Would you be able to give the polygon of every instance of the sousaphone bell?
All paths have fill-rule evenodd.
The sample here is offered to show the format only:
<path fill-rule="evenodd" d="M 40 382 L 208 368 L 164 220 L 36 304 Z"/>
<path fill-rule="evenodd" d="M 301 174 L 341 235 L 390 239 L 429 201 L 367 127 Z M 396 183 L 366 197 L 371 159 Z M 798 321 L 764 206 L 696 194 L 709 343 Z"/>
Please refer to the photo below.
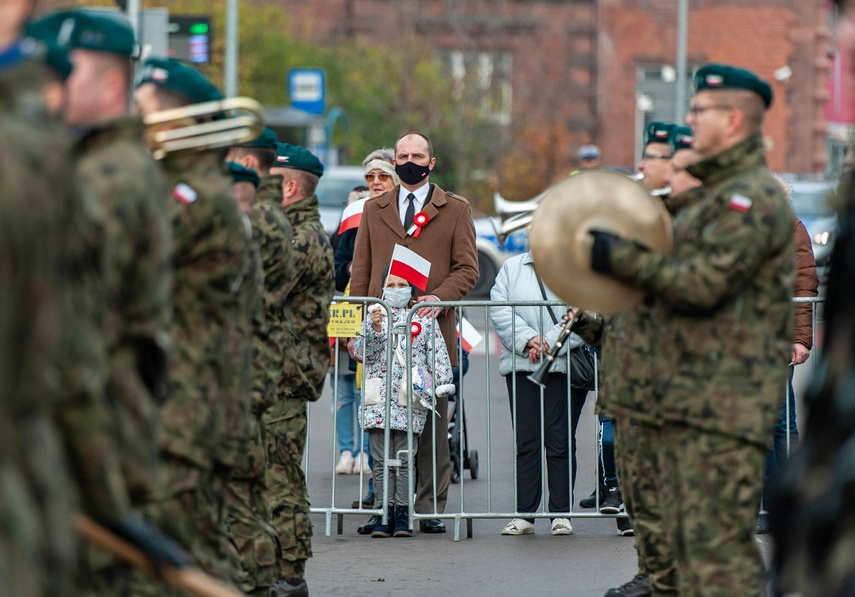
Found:
<path fill-rule="evenodd" d="M 595 272 L 590 267 L 591 248 L 593 240 L 588 231 L 594 229 L 604 230 L 635 241 L 661 253 L 670 254 L 673 242 L 671 219 L 660 198 L 654 197 L 639 183 L 620 173 L 606 170 L 591 170 L 570 176 L 550 189 L 538 204 L 532 219 L 529 238 L 535 269 L 549 288 L 567 304 L 586 311 L 609 314 L 628 309 L 643 299 L 642 291 L 613 277 Z"/>

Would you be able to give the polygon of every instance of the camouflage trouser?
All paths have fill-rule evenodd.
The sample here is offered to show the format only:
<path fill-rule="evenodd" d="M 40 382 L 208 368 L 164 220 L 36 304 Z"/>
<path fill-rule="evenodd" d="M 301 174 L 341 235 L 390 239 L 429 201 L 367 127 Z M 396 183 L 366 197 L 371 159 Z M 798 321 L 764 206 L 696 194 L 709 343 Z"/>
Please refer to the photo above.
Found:
<path fill-rule="evenodd" d="M 149 520 L 187 550 L 192 556 L 197 566 L 206 572 L 226 582 L 238 577 L 240 566 L 235 548 L 228 536 L 225 526 L 225 482 L 220 476 L 194 466 L 187 462 L 167 455 L 163 463 L 165 486 L 163 495 L 141 509 Z M 157 597 L 182 593 L 169 593 L 163 584 L 140 573 L 134 572 L 132 580 L 132 592 L 135 597 Z"/>
<path fill-rule="evenodd" d="M 54 596 L 79 595 L 79 582 L 72 580 L 78 566 L 79 546 L 78 537 L 73 528 L 73 514 L 79 507 L 75 483 L 70 476 L 64 455 L 64 447 L 57 431 L 46 416 L 21 417 L 16 422 L 19 440 L 26 449 L 22 464 L 26 482 L 33 498 L 27 506 L 36 508 L 43 534 L 40 538 L 39 564 L 44 567 L 39 579 L 43 586 L 44 594 Z M 20 516 L 21 520 L 17 524 L 22 531 L 26 514 L 15 514 L 16 505 L 11 505 L 6 502 L 0 508 L 10 516 Z M 9 590 L 8 595 L 14 595 L 14 591 Z M 28 538 L 36 539 L 35 533 Z"/>
<path fill-rule="evenodd" d="M 660 429 L 623 415 L 617 415 L 614 422 L 615 436 L 615 460 L 618 478 L 626 510 L 635 533 L 640 573 L 647 575 L 657 595 L 677 594 L 674 564 L 663 519 L 658 457 L 656 449 Z"/>
<path fill-rule="evenodd" d="M 230 536 L 237 549 L 241 565 L 241 577 L 233 579 L 237 586 L 246 593 L 256 592 L 265 595 L 278 578 L 278 571 L 276 565 L 280 548 L 276 532 L 271 523 L 271 509 L 266 485 L 258 479 L 232 479 L 228 485 L 226 499 L 228 511 L 228 528 Z"/>
<path fill-rule="evenodd" d="M 762 472 L 766 450 L 742 440 L 684 426 L 672 425 L 659 430 L 658 438 L 663 519 L 669 535 L 675 563 L 679 594 L 684 597 L 704 596 L 709 597 L 754 597 L 765 596 L 763 563 L 753 535 L 762 486 Z"/>
<path fill-rule="evenodd" d="M 42 521 L 23 475 L 15 464 L 10 463 L 0 466 L 0 584 L 4 595 L 22 595 L 26 597 L 37 597 L 42 595 L 42 574 L 48 571 L 40 570 L 39 541 L 43 534 Z"/>
<path fill-rule="evenodd" d="M 306 560 L 312 556 L 311 540 L 312 527 L 309 515 L 309 504 L 305 477 L 301 464 L 305 447 L 307 428 L 306 411 L 304 407 L 300 414 L 286 418 L 267 419 L 268 461 L 268 480 L 274 525 L 282 548 L 282 556 L 279 563 L 279 575 L 283 578 L 303 578 Z"/>

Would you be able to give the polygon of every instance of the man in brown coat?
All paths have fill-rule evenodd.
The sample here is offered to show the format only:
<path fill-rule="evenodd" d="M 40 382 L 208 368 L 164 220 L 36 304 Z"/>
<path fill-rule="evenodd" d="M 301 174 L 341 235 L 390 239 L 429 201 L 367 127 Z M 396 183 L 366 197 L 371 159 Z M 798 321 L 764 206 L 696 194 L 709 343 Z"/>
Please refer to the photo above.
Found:
<path fill-rule="evenodd" d="M 769 502 L 768 495 L 770 481 L 778 476 L 791 450 L 795 448 L 799 438 L 795 406 L 795 398 L 792 382 L 794 367 L 805 362 L 810 355 L 813 337 L 813 310 L 817 305 L 810 303 L 797 303 L 795 307 L 795 329 L 789 374 L 789 382 L 787 403 L 782 404 L 781 415 L 774 431 L 773 444 L 766 457 L 764 479 L 763 505 L 755 528 L 755 534 L 765 534 L 769 532 L 768 514 L 766 510 Z M 796 275 L 794 296 L 798 298 L 817 297 L 819 283 L 810 236 L 804 225 L 798 218 L 793 217 L 794 226 Z M 790 189 L 782 179 L 781 182 L 789 197 Z"/>
<path fill-rule="evenodd" d="M 436 162 L 429 139 L 417 132 L 400 137 L 395 146 L 395 168 L 402 184 L 366 204 L 356 239 L 351 275 L 351 295 L 380 297 L 382 293 L 382 274 L 389 265 L 395 244 L 404 245 L 431 263 L 425 294 L 416 298 L 419 302 L 454 301 L 462 299 L 474 286 L 478 277 L 478 265 L 474 226 L 468 201 L 429 182 L 429 175 Z M 418 478 L 415 512 L 444 512 L 451 468 L 447 438 L 447 396 L 437 400 L 437 413 L 442 417 L 438 434 L 432 416 L 420 437 L 416 463 Z M 435 308 L 435 313 L 453 365 L 457 365 L 458 353 L 455 334 L 456 314 L 453 310 Z M 445 527 L 439 519 L 420 520 L 420 531 L 430 533 L 445 533 Z M 427 222 L 416 237 L 413 230 L 413 216 L 421 213 L 427 216 Z M 433 482 L 433 441 L 436 446 L 436 487 Z M 426 307 L 418 312 L 423 316 L 428 315 L 432 309 Z"/>

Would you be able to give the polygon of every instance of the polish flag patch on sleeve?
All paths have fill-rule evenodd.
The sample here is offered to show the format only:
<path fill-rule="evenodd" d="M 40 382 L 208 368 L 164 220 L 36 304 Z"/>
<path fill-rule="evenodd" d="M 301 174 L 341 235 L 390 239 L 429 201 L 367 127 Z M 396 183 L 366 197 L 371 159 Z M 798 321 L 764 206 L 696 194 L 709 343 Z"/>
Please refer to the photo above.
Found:
<path fill-rule="evenodd" d="M 744 212 L 748 212 L 754 202 L 748 197 L 738 194 L 733 194 L 730 199 L 729 202 L 730 207 L 739 211 Z"/>
<path fill-rule="evenodd" d="M 173 189 L 172 194 L 173 198 L 185 205 L 193 204 L 198 197 L 197 192 L 188 185 L 184 183 L 178 183 Z"/>

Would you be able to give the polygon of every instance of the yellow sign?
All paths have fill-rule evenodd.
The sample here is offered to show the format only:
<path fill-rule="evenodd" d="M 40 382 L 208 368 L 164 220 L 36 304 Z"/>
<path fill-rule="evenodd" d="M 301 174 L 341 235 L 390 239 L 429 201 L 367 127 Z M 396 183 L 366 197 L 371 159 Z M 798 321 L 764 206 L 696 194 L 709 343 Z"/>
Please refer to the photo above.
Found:
<path fill-rule="evenodd" d="M 330 306 L 330 316 L 327 331 L 329 337 L 354 337 L 361 332 L 363 306 L 360 304 L 355 304 L 344 302 L 332 303 Z"/>

